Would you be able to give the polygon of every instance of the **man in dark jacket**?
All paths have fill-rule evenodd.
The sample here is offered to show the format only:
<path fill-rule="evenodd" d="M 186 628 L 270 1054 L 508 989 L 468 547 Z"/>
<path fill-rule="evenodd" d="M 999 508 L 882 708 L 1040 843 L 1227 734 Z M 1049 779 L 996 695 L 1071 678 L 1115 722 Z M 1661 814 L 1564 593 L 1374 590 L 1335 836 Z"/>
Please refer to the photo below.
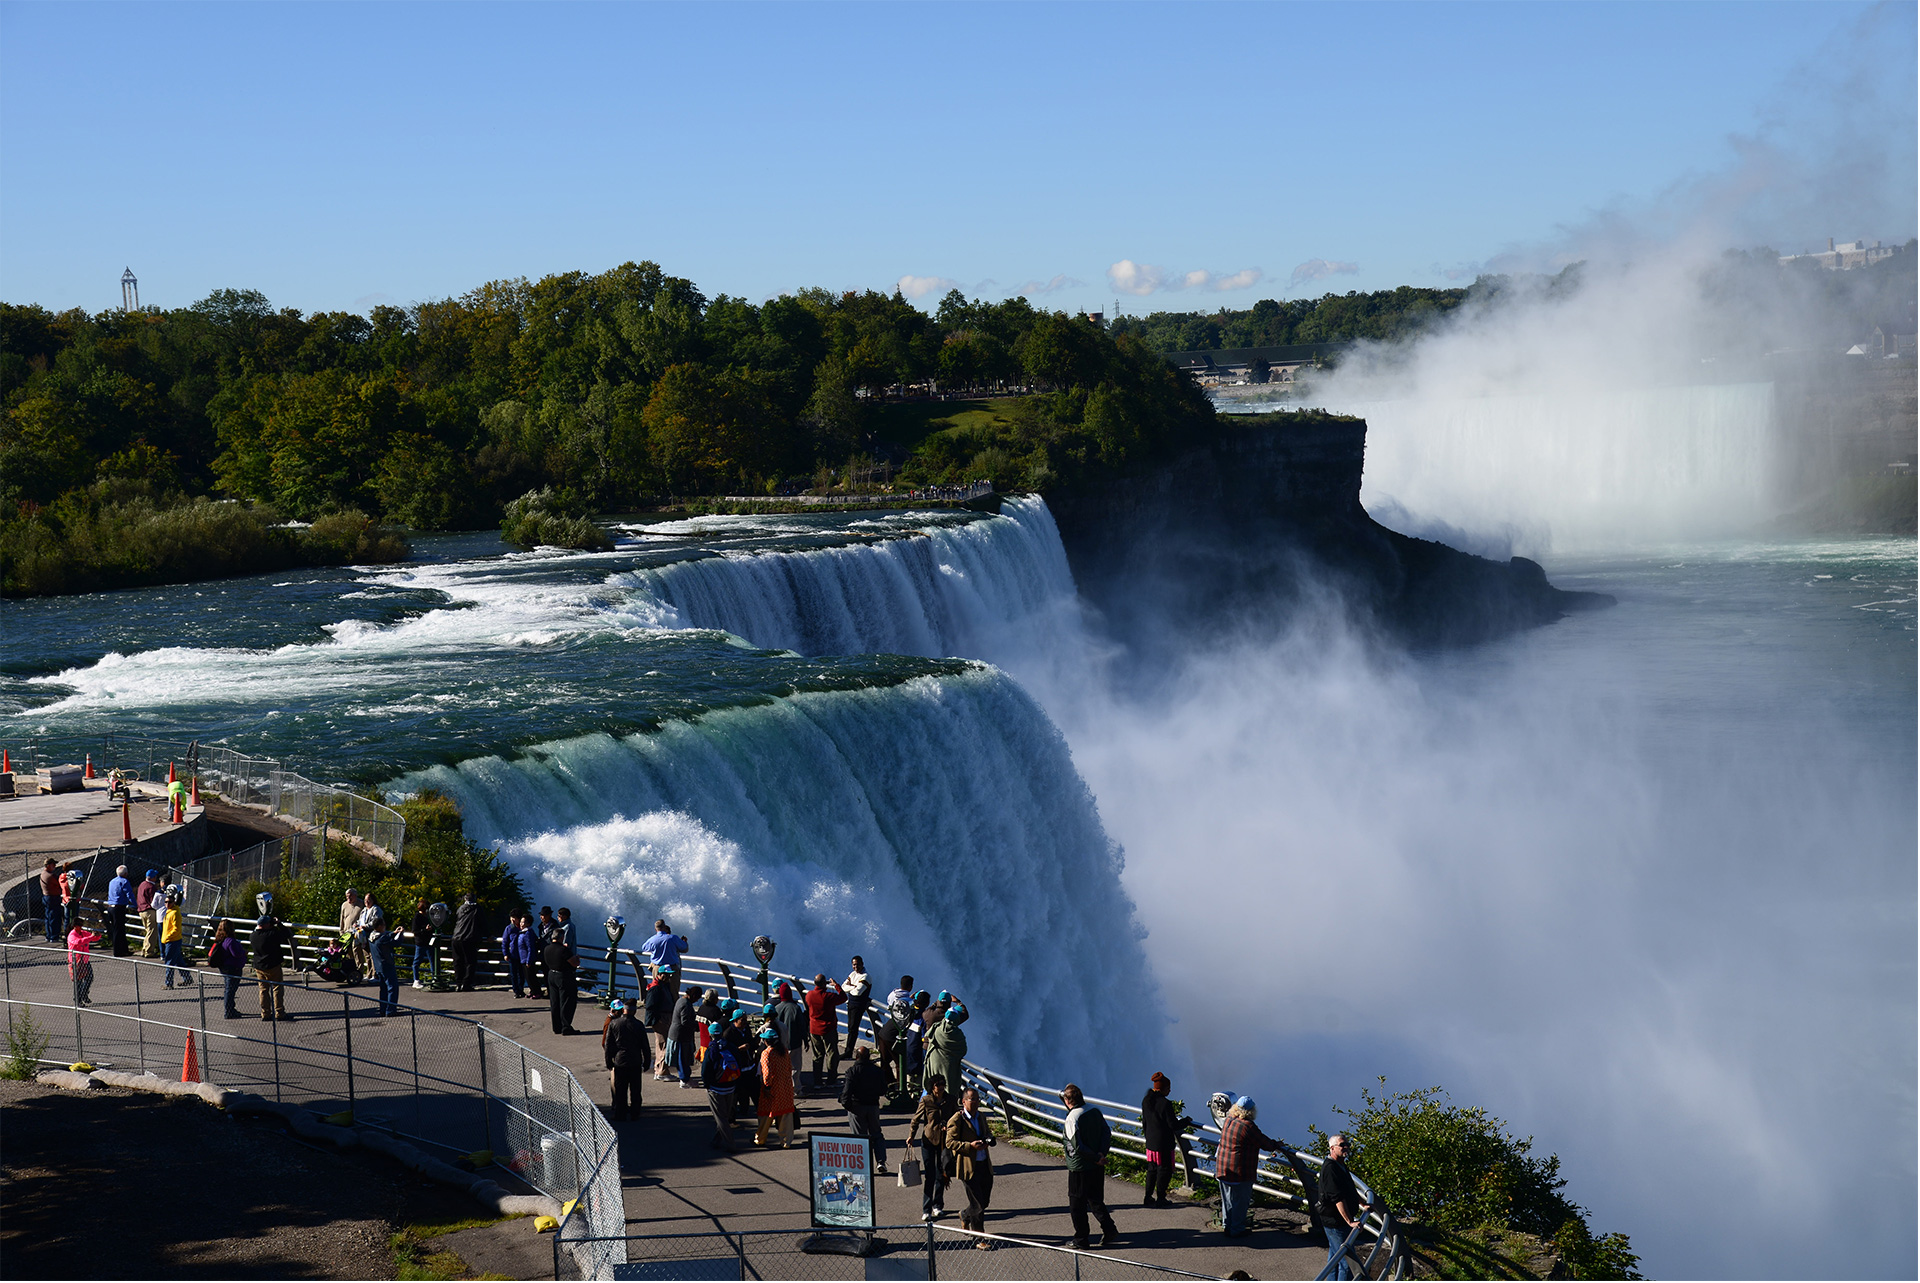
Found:
<path fill-rule="evenodd" d="M 291 929 L 270 913 L 258 919 L 251 941 L 251 951 L 254 969 L 259 983 L 259 1010 L 262 1021 L 287 1020 L 283 979 L 286 947 L 292 938 Z"/>
<path fill-rule="evenodd" d="M 454 929 L 451 936 L 451 942 L 455 957 L 455 985 L 461 992 L 474 990 L 475 968 L 479 953 L 481 937 L 480 910 L 473 892 L 467 892 L 457 910 Z"/>
<path fill-rule="evenodd" d="M 697 1011 L 703 996 L 703 990 L 696 985 L 687 987 L 676 1000 L 669 1022 L 669 1040 L 672 1045 L 672 1063 L 670 1071 L 677 1075 L 682 1089 L 689 1089 L 693 1066 L 698 1052 Z"/>
<path fill-rule="evenodd" d="M 1171 1206 L 1168 1196 L 1180 1139 L 1192 1124 L 1192 1119 L 1178 1115 L 1170 1100 L 1170 1080 L 1162 1073 L 1157 1072 L 1152 1075 L 1150 1088 L 1143 1099 L 1141 1109 L 1144 1148 L 1148 1156 L 1147 1180 L 1143 1206 L 1165 1208 Z"/>
<path fill-rule="evenodd" d="M 46 858 L 39 881 L 45 939 L 49 944 L 64 943 L 65 935 L 61 874 L 57 861 L 52 858 Z"/>
<path fill-rule="evenodd" d="M 840 1102 L 847 1111 L 854 1134 L 870 1138 L 874 1155 L 874 1175 L 886 1175 L 886 1144 L 879 1108 L 880 1102 L 887 1089 L 887 1075 L 871 1060 L 871 1048 L 862 1044 L 855 1050 L 854 1061 L 847 1074 L 840 1096 Z"/>
<path fill-rule="evenodd" d="M 557 1035 L 570 1035 L 574 1032 L 572 1025 L 578 999 L 575 958 L 571 950 L 556 936 L 547 942 L 542 954 L 547 973 L 552 1032 Z"/>
<path fill-rule="evenodd" d="M 716 1129 L 715 1135 L 710 1141 L 710 1146 L 730 1151 L 736 1147 L 731 1134 L 735 1109 L 735 1091 L 733 1074 L 737 1074 L 737 1061 L 731 1074 L 726 1065 L 733 1059 L 724 1036 L 724 1026 L 716 1019 L 708 1025 L 709 1042 L 702 1064 L 702 1077 Z"/>
<path fill-rule="evenodd" d="M 1068 1111 L 1063 1127 L 1063 1143 L 1066 1157 L 1069 1211 L 1074 1233 L 1073 1246 L 1084 1251 L 1090 1244 L 1089 1212 L 1100 1223 L 1102 1230 L 1099 1246 L 1106 1249 L 1118 1238 L 1117 1228 L 1104 1201 L 1105 1160 L 1111 1143 L 1110 1129 L 1098 1108 L 1086 1105 L 1081 1089 L 1071 1082 L 1061 1090 L 1061 1101 Z"/>
<path fill-rule="evenodd" d="M 637 1118 L 641 1107 L 641 1076 L 651 1057 L 646 1030 L 618 998 L 611 1003 L 612 1015 L 602 1035 L 605 1064 L 610 1073 L 612 1095 L 610 1117 L 616 1121 Z"/>
<path fill-rule="evenodd" d="M 1318 1174 L 1319 1196 L 1318 1208 L 1329 1247 L 1328 1269 L 1321 1271 L 1324 1277 L 1342 1280 L 1353 1278 L 1345 1251 L 1345 1242 L 1370 1209 L 1370 1205 L 1361 1201 L 1346 1163 L 1353 1149 L 1350 1142 L 1342 1133 L 1329 1137 L 1329 1153 Z"/>
<path fill-rule="evenodd" d="M 667 1081 L 672 1074 L 666 1056 L 666 1048 L 671 1035 L 670 1026 L 675 1007 L 675 995 L 665 976 L 658 976 L 647 987 L 642 1003 L 641 1022 L 654 1040 L 656 1054 L 654 1078 L 658 1081 Z"/>

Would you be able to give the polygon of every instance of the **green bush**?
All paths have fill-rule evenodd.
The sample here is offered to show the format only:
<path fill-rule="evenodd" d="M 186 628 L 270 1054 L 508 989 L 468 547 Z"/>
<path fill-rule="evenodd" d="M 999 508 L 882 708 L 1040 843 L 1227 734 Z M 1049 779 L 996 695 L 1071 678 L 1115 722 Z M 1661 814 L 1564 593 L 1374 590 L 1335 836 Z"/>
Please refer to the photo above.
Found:
<path fill-rule="evenodd" d="M 1394 1211 L 1441 1230 L 1459 1233 L 1492 1230 L 1515 1231 L 1556 1245 L 1575 1278 L 1636 1278 L 1637 1261 L 1626 1234 L 1591 1235 L 1584 1209 L 1564 1196 L 1558 1156 L 1535 1157 L 1532 1138 L 1513 1137 L 1504 1121 L 1479 1108 L 1454 1105 L 1444 1090 L 1437 1087 L 1377 1097 L 1364 1088 L 1360 1109 L 1335 1108 L 1347 1120 L 1342 1131 L 1356 1146 L 1351 1167 Z M 1315 1151 L 1325 1155 L 1328 1133 L 1314 1126 Z"/>
<path fill-rule="evenodd" d="M 32 1008 L 29 1004 L 23 1006 L 20 1017 L 10 1025 L 7 1036 L 8 1055 L 0 1071 L 0 1077 L 18 1081 L 32 1080 L 40 1065 L 51 1038 L 38 1025 L 34 1018 Z"/>
<path fill-rule="evenodd" d="M 525 547 L 548 546 L 593 551 L 610 551 L 615 546 L 609 535 L 586 515 L 584 507 L 544 487 L 523 495 L 507 505 L 502 522 L 502 534 L 506 541 Z"/>

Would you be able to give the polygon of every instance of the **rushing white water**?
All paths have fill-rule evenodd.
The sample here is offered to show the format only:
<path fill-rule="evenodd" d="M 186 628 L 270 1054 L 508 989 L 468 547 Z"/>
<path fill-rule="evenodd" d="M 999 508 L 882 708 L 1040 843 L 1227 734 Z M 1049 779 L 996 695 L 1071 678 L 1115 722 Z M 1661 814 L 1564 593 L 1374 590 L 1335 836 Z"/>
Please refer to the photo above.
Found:
<path fill-rule="evenodd" d="M 1079 1075 L 1083 1081 L 1126 1083 L 1165 1050 L 1165 1028 L 1137 1014 L 1158 1005 L 1120 877 L 1121 855 L 1108 839 L 1059 733 L 1016 683 L 982 665 L 952 678 L 921 678 L 886 688 L 801 695 L 669 724 L 653 735 L 583 737 L 541 746 L 519 758 L 482 757 L 413 774 L 398 789 L 438 788 L 459 800 L 470 835 L 498 843 L 543 896 L 593 920 L 609 910 L 647 921 L 659 913 L 691 934 L 694 951 L 744 958 L 751 937 L 767 931 L 782 944 L 778 963 L 830 970 L 860 951 L 888 982 L 904 969 L 925 987 L 960 992 L 976 1016 L 968 1030 L 978 1053 L 1022 1076 Z"/>
<path fill-rule="evenodd" d="M 1777 513 L 1780 479 L 1776 474 L 1771 383 L 1599 389 L 1579 396 L 1524 392 L 1379 400 L 1332 400 L 1328 407 L 1365 417 L 1369 427 L 1362 501 L 1383 521 L 1404 513 L 1410 533 L 1445 537 L 1424 524 L 1436 518 L 1480 536 L 1498 535 L 1517 552 L 1538 556 L 1552 550 L 1650 545 L 1677 540 L 1738 536 L 1752 532 Z"/>
<path fill-rule="evenodd" d="M 1010 651 L 1026 652 L 1036 635 L 1075 611 L 1074 586 L 1051 514 L 1037 497 L 1006 499 L 1002 517 L 859 544 L 801 551 L 740 551 L 615 574 L 610 583 L 636 588 L 660 607 L 652 619 L 663 627 L 721 628 L 764 647 L 816 655 L 876 652 L 999 659 Z"/>

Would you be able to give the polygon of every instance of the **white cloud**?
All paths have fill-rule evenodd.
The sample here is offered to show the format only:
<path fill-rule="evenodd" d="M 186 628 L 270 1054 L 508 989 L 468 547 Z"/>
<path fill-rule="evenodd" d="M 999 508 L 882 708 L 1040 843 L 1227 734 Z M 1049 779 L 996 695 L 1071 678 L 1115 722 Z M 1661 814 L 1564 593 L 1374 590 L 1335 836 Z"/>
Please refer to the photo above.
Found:
<path fill-rule="evenodd" d="M 897 283 L 897 290 L 906 297 L 912 299 L 919 299 L 931 294 L 944 294 L 948 291 L 959 287 L 959 282 L 949 278 L 937 276 L 917 276 L 909 274 L 901 276 Z"/>
<path fill-rule="evenodd" d="M 1064 289 L 1084 287 L 1085 283 L 1077 279 L 1061 274 L 1057 274 L 1045 282 L 1037 280 L 1028 280 L 1012 292 L 1018 296 L 1048 295 Z"/>
<path fill-rule="evenodd" d="M 1354 275 L 1360 271 L 1360 265 L 1354 262 L 1336 261 L 1317 258 L 1305 261 L 1294 268 L 1290 277 L 1290 288 L 1303 284 L 1337 275 Z"/>
<path fill-rule="evenodd" d="M 1188 290 L 1219 292 L 1249 288 L 1264 278 L 1263 270 L 1256 267 L 1244 268 L 1230 274 L 1218 274 L 1202 269 L 1180 272 L 1123 259 L 1111 266 L 1106 273 L 1110 284 L 1119 293 L 1144 296 L 1159 292 L 1178 292 Z"/>

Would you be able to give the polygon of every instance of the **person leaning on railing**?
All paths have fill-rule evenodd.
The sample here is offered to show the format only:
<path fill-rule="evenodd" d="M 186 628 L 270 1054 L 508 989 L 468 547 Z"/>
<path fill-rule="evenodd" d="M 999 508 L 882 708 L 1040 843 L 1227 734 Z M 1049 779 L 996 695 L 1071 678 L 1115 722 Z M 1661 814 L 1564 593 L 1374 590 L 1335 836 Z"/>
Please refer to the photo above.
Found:
<path fill-rule="evenodd" d="M 1257 1105 L 1250 1097 L 1241 1096 L 1230 1109 L 1221 1127 L 1221 1139 L 1215 1155 L 1215 1174 L 1222 1193 L 1222 1228 L 1229 1237 L 1249 1233 L 1247 1223 L 1253 1182 L 1257 1173 L 1259 1151 L 1283 1149 L 1283 1142 L 1266 1136 L 1256 1124 Z"/>
<path fill-rule="evenodd" d="M 1170 1081 L 1163 1073 L 1155 1072 L 1151 1077 L 1151 1085 L 1141 1104 L 1141 1120 L 1144 1148 L 1148 1157 L 1148 1171 L 1143 1206 L 1165 1208 L 1172 1206 L 1168 1198 L 1179 1139 L 1192 1125 L 1192 1118 L 1177 1115 L 1170 1098 Z"/>
<path fill-rule="evenodd" d="M 133 885 L 129 879 L 127 865 L 120 865 L 108 886 L 107 901 L 108 936 L 114 957 L 128 957 L 131 952 L 127 939 L 126 921 L 128 912 L 134 905 Z"/>
<path fill-rule="evenodd" d="M 264 1021 L 288 1020 L 284 989 L 284 951 L 292 941 L 292 930 L 269 911 L 261 916 L 256 923 L 251 942 L 254 970 L 259 983 L 259 1001 L 260 1019 Z"/>
<path fill-rule="evenodd" d="M 1318 1174 L 1319 1198 L 1318 1208 L 1329 1247 L 1328 1268 L 1322 1272 L 1323 1276 L 1344 1281 L 1352 1277 L 1345 1253 L 1346 1241 L 1370 1209 L 1370 1204 L 1361 1201 L 1345 1162 L 1352 1152 L 1351 1142 L 1342 1133 L 1329 1137 L 1329 1153 Z"/>

